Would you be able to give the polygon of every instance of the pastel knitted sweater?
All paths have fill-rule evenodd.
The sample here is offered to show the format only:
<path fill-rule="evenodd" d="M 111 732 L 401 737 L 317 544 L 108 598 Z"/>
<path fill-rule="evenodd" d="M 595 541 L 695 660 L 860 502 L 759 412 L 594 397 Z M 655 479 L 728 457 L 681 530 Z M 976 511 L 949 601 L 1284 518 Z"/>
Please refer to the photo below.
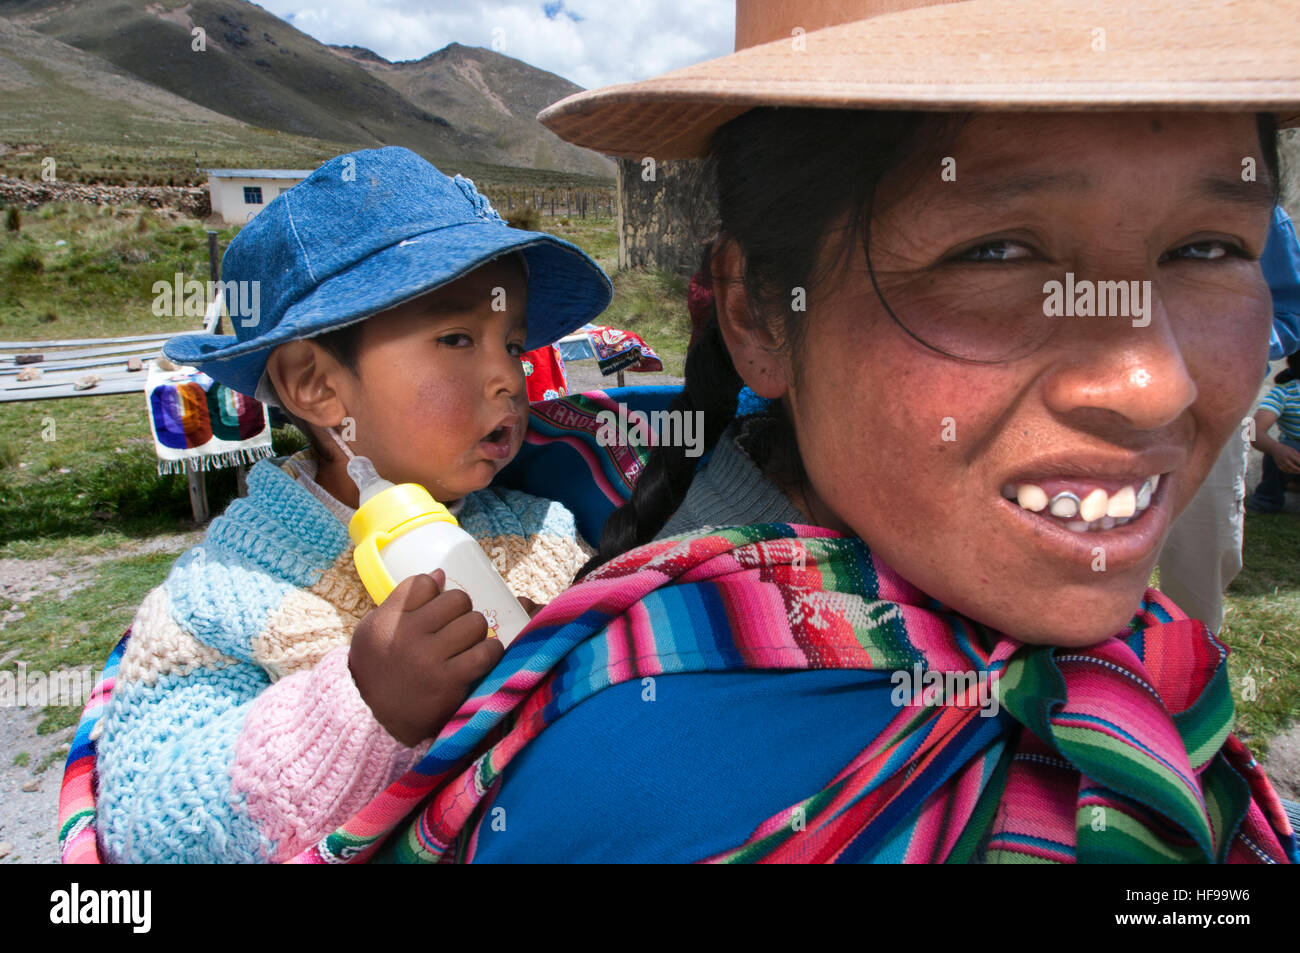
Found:
<path fill-rule="evenodd" d="M 375 606 L 356 573 L 345 523 L 352 511 L 314 484 L 311 455 L 258 462 L 248 473 L 248 496 L 234 501 L 210 526 L 202 543 L 176 560 L 165 581 L 146 596 L 135 617 L 98 742 L 98 833 L 104 859 L 119 862 L 277 861 L 292 857 L 351 817 L 418 760 L 429 743 L 410 749 L 389 735 L 365 705 L 348 669 L 348 647 L 355 625 Z M 457 509 L 461 526 L 478 540 L 515 593 L 544 604 L 563 591 L 591 552 L 577 533 L 572 514 L 560 504 L 510 489 L 487 489 L 468 495 Z"/>

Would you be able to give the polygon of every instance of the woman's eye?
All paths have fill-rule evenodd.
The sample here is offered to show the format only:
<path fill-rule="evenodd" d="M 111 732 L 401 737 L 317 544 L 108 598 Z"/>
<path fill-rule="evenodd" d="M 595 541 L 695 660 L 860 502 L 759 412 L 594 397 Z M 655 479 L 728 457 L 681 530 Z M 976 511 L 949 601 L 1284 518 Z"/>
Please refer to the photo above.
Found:
<path fill-rule="evenodd" d="M 1207 261 L 1225 258 L 1230 256 L 1237 257 L 1246 257 L 1244 251 L 1239 247 L 1229 242 L 1218 240 L 1207 240 L 1191 243 L 1177 248 L 1161 257 L 1161 261 L 1176 259 L 1199 261 Z"/>
<path fill-rule="evenodd" d="M 971 262 L 995 262 L 1015 260 L 1029 257 L 1030 251 L 1022 243 L 1006 240 L 998 240 L 983 243 L 959 254 L 956 260 Z"/>
<path fill-rule="evenodd" d="M 515 356 L 522 357 L 526 352 L 524 346 L 521 344 L 513 343 L 508 345 L 508 352 Z"/>
<path fill-rule="evenodd" d="M 456 333 L 443 336 L 438 339 L 439 343 L 442 343 L 452 347 L 463 347 L 472 344 L 472 340 L 469 335 L 462 333 Z"/>

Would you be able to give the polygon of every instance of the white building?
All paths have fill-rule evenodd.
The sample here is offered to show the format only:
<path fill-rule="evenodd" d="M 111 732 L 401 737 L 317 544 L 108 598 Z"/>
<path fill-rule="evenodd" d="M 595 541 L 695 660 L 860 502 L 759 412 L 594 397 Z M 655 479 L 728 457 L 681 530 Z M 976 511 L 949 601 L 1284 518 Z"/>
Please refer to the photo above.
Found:
<path fill-rule="evenodd" d="M 211 212 L 227 225 L 241 225 L 252 219 L 263 207 L 281 193 L 309 176 L 313 170 L 241 169 L 208 169 Z"/>

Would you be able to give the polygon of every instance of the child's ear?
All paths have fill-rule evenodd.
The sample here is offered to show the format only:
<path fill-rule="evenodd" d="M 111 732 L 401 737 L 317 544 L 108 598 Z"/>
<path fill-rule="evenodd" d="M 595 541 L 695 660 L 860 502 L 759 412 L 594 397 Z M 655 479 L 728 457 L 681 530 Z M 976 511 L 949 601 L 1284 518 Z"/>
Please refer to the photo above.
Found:
<path fill-rule="evenodd" d="M 774 400 L 783 397 L 789 389 L 785 357 L 779 341 L 764 322 L 755 317 L 744 283 L 744 256 L 734 241 L 723 239 L 715 249 L 712 259 L 713 290 L 720 329 L 736 370 L 747 386 L 761 397 Z"/>
<path fill-rule="evenodd" d="M 267 373 L 279 399 L 289 413 L 309 423 L 325 428 L 339 426 L 347 415 L 346 400 L 341 387 L 344 370 L 340 364 L 315 343 L 307 340 L 296 340 L 276 347 L 268 358 Z"/>

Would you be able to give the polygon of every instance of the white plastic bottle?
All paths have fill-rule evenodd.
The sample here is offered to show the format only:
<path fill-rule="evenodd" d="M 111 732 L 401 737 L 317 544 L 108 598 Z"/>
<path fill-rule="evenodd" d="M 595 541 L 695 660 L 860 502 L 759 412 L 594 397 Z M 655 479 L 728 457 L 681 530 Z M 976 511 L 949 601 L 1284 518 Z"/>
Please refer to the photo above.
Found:
<path fill-rule="evenodd" d="M 368 458 L 354 455 L 346 468 L 360 491 L 360 504 L 349 524 L 349 534 L 355 545 L 354 559 L 359 575 L 376 604 L 381 603 L 404 578 L 442 568 L 446 577 L 446 588 L 462 589 L 469 595 L 474 610 L 483 613 L 490 629 L 506 648 L 529 621 L 529 617 L 476 540 L 460 528 L 454 516 L 420 485 L 411 483 L 396 485 L 378 476 Z"/>

